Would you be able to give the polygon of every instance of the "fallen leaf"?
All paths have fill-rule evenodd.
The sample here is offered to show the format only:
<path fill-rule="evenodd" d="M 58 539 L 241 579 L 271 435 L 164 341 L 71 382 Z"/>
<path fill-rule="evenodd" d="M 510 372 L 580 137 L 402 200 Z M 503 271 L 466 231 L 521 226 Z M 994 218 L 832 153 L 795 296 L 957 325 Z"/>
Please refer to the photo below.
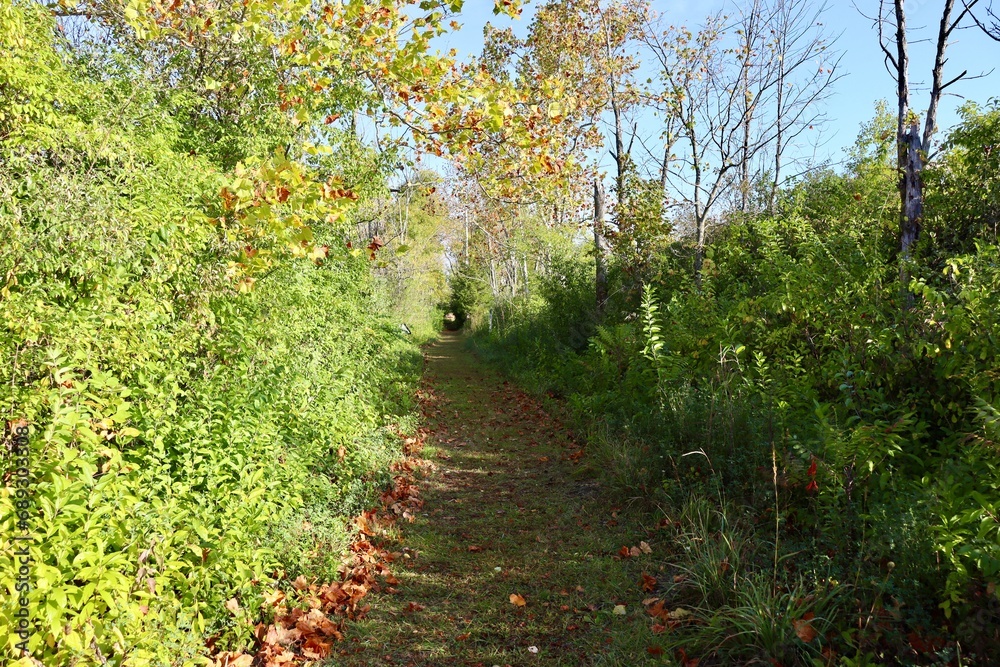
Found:
<path fill-rule="evenodd" d="M 649 544 L 644 541 L 640 541 L 639 548 L 642 553 L 648 554 L 652 554 L 652 550 Z"/>
<path fill-rule="evenodd" d="M 626 615 L 626 609 L 625 605 L 618 604 L 614 607 L 613 612 L 614 615 Z"/>
<path fill-rule="evenodd" d="M 800 619 L 791 621 L 795 632 L 795 633 L 800 640 L 806 643 L 811 643 L 819 634 L 811 624 L 811 620 L 815 617 L 812 612 L 808 612 Z"/>
<path fill-rule="evenodd" d="M 662 656 L 664 652 L 663 648 L 657 645 L 647 646 L 647 653 L 652 656 L 657 657 Z"/>
<path fill-rule="evenodd" d="M 651 592 L 655 590 L 657 586 L 657 582 L 656 578 L 645 573 L 644 572 L 641 576 L 640 584 L 643 591 L 647 592 Z"/>
<path fill-rule="evenodd" d="M 510 603 L 516 606 L 521 607 L 525 606 L 526 602 L 525 598 L 518 594 L 511 594 L 509 597 Z"/>
<path fill-rule="evenodd" d="M 678 608 L 673 611 L 669 612 L 667 616 L 671 620 L 682 620 L 692 615 L 692 612 L 686 609 L 682 608 Z"/>
<path fill-rule="evenodd" d="M 279 590 L 275 590 L 271 592 L 264 595 L 264 601 L 266 605 L 272 606 L 276 606 L 280 604 L 285 598 L 285 593 Z"/>
<path fill-rule="evenodd" d="M 241 653 L 224 653 L 218 657 L 215 663 L 216 667 L 251 667 L 254 659 L 253 656 Z"/>
<path fill-rule="evenodd" d="M 456 635 L 456 640 L 460 641 L 464 641 L 468 639 L 471 635 L 471 633 L 464 633 L 457 636 Z"/>
<path fill-rule="evenodd" d="M 412 601 L 407 604 L 406 611 L 411 613 L 421 611 L 426 608 L 422 605 Z"/>
<path fill-rule="evenodd" d="M 651 629 L 653 634 L 659 634 L 663 632 L 667 629 L 667 626 L 660 624 L 653 624 Z"/>
<path fill-rule="evenodd" d="M 468 547 L 468 551 L 474 553 L 482 552 L 483 551 L 483 547 L 476 545 L 472 545 Z"/>
<path fill-rule="evenodd" d="M 312 660 L 318 660 L 327 656 L 331 652 L 332 643 L 323 641 L 315 636 L 310 636 L 304 643 L 301 648 L 303 656 Z"/>

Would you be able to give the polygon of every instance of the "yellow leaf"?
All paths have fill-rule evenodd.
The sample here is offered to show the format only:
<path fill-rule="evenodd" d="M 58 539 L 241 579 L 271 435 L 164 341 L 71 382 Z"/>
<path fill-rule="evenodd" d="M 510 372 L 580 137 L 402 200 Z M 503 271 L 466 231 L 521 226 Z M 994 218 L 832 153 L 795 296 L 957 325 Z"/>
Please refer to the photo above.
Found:
<path fill-rule="evenodd" d="M 518 594 L 511 594 L 509 597 L 510 603 L 516 606 L 521 607 L 525 606 L 526 602 L 525 598 Z"/>

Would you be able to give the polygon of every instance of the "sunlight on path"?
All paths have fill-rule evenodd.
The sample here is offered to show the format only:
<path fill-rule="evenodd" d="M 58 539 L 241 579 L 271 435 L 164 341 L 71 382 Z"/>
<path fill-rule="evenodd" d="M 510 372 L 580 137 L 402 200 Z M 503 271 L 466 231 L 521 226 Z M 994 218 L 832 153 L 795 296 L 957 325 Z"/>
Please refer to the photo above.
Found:
<path fill-rule="evenodd" d="M 416 480 L 426 504 L 414 523 L 402 524 L 399 540 L 384 545 L 401 556 L 393 566 L 397 592 L 373 596 L 370 616 L 353 626 L 329 665 L 633 665 L 652 662 L 646 650 L 653 639 L 641 603 L 640 575 L 652 562 L 617 557 L 620 548 L 648 537 L 624 532 L 623 510 L 604 499 L 600 484 L 579 474 L 580 449 L 565 428 L 543 410 L 540 404 L 482 367 L 466 349 L 458 334 L 447 334 L 426 349 L 424 426 L 431 430 L 423 455 L 435 465 Z"/>

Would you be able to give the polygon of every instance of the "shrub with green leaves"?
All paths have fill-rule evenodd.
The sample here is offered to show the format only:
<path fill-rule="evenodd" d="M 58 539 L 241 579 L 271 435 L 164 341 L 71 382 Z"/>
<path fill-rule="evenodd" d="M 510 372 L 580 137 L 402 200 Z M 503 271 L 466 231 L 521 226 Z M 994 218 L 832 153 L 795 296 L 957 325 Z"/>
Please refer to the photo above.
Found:
<path fill-rule="evenodd" d="M 340 250 L 350 220 L 319 218 L 308 197 L 285 191 L 277 214 L 307 220 L 316 245 L 334 250 L 295 259 L 259 209 L 239 230 L 228 223 L 228 200 L 255 186 L 226 167 L 230 158 L 191 148 L 192 138 L 150 85 L 134 77 L 125 53 L 75 59 L 57 38 L 51 17 L 35 2 L 13 2 L 0 7 L 0 393 L 5 419 L 29 427 L 30 484 L 28 533 L 18 526 L 16 487 L 8 475 L 0 492 L 0 663 L 30 664 L 18 646 L 19 597 L 26 597 L 29 615 L 28 652 L 44 665 L 188 665 L 209 663 L 208 648 L 247 647 L 263 594 L 285 576 L 333 577 L 348 539 L 349 518 L 374 503 L 399 452 L 395 425 L 412 411 L 411 393 L 422 361 L 416 347 L 401 336 L 366 257 Z M 30 552 L 29 590 L 19 590 L 13 553 L 26 543 Z M 274 147 L 267 128 L 230 145 Z M 272 163 L 294 177 L 296 167 L 279 155 Z M 225 607 L 232 597 L 239 601 L 239 615 Z M 334 155 L 321 168 L 336 170 Z"/>
<path fill-rule="evenodd" d="M 588 434 L 593 464 L 632 496 L 642 495 L 673 513 L 693 495 L 713 500 L 721 511 L 745 516 L 739 535 L 768 547 L 740 551 L 742 574 L 721 589 L 719 562 L 735 565 L 736 555 L 721 551 L 728 543 L 702 525 L 687 550 L 668 557 L 706 597 L 694 600 L 700 624 L 677 641 L 734 661 L 773 660 L 805 665 L 821 646 L 797 640 L 790 623 L 808 611 L 800 598 L 816 601 L 815 626 L 831 633 L 836 650 L 889 659 L 906 645 L 908 633 L 946 627 L 965 646 L 975 646 L 977 618 L 991 617 L 1000 578 L 1000 542 L 996 443 L 1000 437 L 998 350 L 1000 276 L 994 217 L 1000 126 L 996 109 L 968 106 L 928 176 L 927 230 L 908 291 L 914 295 L 909 309 L 898 276 L 891 122 L 884 113 L 864 128 L 844 173 L 816 172 L 785 193 L 779 215 L 748 216 L 713 231 L 699 287 L 690 275 L 690 250 L 679 241 L 642 270 L 649 276 L 640 300 L 627 266 L 612 270 L 614 299 L 602 319 L 593 316 L 593 300 L 593 259 L 580 251 L 574 264 L 551 266 L 535 303 L 514 302 L 512 315 L 477 340 L 487 354 L 529 385 L 565 397 L 579 426 Z M 866 611 L 860 618 L 847 612 L 847 600 L 856 600 Z M 587 331 L 584 345 L 566 344 L 572 331 Z M 983 665 L 989 654 L 980 649 L 964 656 Z"/>

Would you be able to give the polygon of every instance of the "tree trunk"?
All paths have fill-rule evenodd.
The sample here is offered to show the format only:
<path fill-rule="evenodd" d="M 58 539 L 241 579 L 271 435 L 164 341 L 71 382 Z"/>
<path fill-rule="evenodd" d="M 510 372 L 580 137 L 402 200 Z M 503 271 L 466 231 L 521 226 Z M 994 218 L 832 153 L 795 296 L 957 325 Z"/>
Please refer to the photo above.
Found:
<path fill-rule="evenodd" d="M 605 210 L 604 191 L 603 184 L 595 178 L 594 185 L 594 233 L 596 273 L 595 278 L 596 304 L 598 315 L 603 315 L 608 296 L 606 259 L 607 245 L 604 235 Z"/>
<path fill-rule="evenodd" d="M 702 271 L 704 258 L 705 244 L 705 232 L 706 220 L 700 216 L 696 221 L 696 241 L 694 265 L 694 270 L 696 287 L 700 289 L 702 282 Z"/>
<path fill-rule="evenodd" d="M 900 153 L 904 161 L 903 172 L 900 183 L 901 206 L 900 225 L 900 283 L 907 305 L 911 305 L 912 297 L 907 288 L 909 281 L 909 264 L 912 258 L 913 247 L 917 241 L 921 228 L 923 212 L 923 192 L 922 173 L 924 162 L 921 137 L 918 123 L 915 118 L 903 135 Z"/>
<path fill-rule="evenodd" d="M 784 124 L 784 101 L 785 65 L 782 59 L 778 65 L 779 69 L 776 93 L 776 125 L 774 167 L 774 173 L 768 198 L 768 212 L 770 216 L 774 214 L 777 193 L 780 182 L 780 175 L 782 167 L 782 163 Z"/>

